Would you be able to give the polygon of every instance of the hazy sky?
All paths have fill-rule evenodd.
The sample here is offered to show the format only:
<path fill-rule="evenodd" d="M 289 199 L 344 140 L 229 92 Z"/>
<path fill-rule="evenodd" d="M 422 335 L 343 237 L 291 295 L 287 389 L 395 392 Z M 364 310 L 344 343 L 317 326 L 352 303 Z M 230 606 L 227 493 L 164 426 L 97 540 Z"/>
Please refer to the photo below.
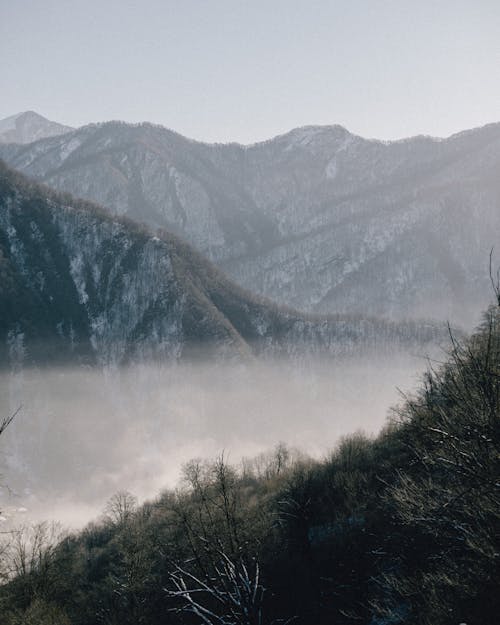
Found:
<path fill-rule="evenodd" d="M 500 119 L 500 0 L 145 0 L 0 0 L 0 118 L 31 108 L 52 119 L 72 125 L 111 119 L 158 122 L 191 137 L 204 140 L 249 142 L 267 138 L 300 125 L 340 123 L 360 135 L 382 138 L 396 138 L 421 133 L 441 136 Z"/>

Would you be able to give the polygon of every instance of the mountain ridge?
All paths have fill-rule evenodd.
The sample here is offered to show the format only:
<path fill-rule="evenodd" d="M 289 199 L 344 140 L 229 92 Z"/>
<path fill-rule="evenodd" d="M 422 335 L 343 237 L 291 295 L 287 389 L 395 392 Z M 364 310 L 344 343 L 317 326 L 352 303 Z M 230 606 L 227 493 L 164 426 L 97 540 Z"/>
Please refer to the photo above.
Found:
<path fill-rule="evenodd" d="M 433 317 L 471 324 L 478 300 L 488 302 L 487 255 L 500 229 L 500 191 L 497 173 L 500 163 L 500 124 L 492 124 L 443 139 L 419 137 L 397 142 L 363 139 L 338 126 L 312 126 L 296 129 L 270 140 L 250 145 L 200 143 L 151 123 L 132 125 L 121 122 L 104 122 L 25 146 L 0 146 L 0 156 L 16 168 L 56 188 L 93 201 L 154 228 L 163 227 L 185 239 L 247 289 L 302 310 L 329 313 L 367 314 L 395 319 Z"/>
<path fill-rule="evenodd" d="M 446 141 L 500 126 L 500 121 L 489 122 L 454 132 L 444 136 L 424 133 L 415 134 L 393 139 L 385 139 L 373 136 L 366 136 L 350 130 L 347 126 L 338 123 L 322 124 L 307 123 L 303 125 L 295 126 L 288 130 L 274 134 L 269 137 L 246 143 L 234 140 L 214 141 L 199 139 L 186 135 L 165 124 L 144 120 L 136 122 L 130 122 L 116 118 L 102 121 L 91 122 L 78 126 L 70 126 L 49 120 L 33 110 L 27 110 L 9 116 L 0 120 L 0 134 L 3 123 L 20 117 L 24 115 L 33 115 L 51 123 L 56 124 L 71 131 L 104 126 L 110 124 L 125 125 L 132 128 L 149 127 L 167 131 L 192 143 L 205 146 L 234 146 L 244 148 L 250 148 L 285 138 L 298 132 L 316 130 L 324 132 L 340 130 L 353 137 L 366 141 L 386 145 L 399 144 L 419 140 L 431 141 L 437 143 Z"/>

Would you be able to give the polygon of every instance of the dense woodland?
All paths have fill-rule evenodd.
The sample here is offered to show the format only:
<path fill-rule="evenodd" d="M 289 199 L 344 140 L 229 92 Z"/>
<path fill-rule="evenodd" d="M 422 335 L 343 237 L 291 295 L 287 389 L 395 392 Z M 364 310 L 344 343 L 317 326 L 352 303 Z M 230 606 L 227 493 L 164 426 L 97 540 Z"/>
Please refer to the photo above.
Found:
<path fill-rule="evenodd" d="M 164 492 L 154 501 L 138 506 L 133 495 L 120 491 L 110 501 L 101 519 L 72 535 L 46 523 L 5 536 L 1 555 L 3 582 L 0 593 L 1 625 L 144 625 L 193 624 L 217 625 L 326 624 L 493 624 L 498 622 L 500 565 L 500 315 L 497 307 L 489 309 L 480 328 L 465 342 L 453 340 L 445 363 L 431 365 L 415 395 L 406 398 L 391 416 L 386 428 L 373 440 L 358 432 L 341 441 L 330 457 L 316 461 L 279 445 L 270 453 L 232 467 L 223 456 L 210 463 L 195 460 L 184 467 L 184 478 L 177 490 Z"/>

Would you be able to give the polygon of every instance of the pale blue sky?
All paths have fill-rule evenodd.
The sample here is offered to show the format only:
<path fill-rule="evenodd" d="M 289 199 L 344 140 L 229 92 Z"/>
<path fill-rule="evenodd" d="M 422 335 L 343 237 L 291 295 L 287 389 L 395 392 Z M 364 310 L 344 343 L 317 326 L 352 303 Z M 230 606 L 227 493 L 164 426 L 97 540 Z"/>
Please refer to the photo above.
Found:
<path fill-rule="evenodd" d="M 199 140 L 250 142 L 270 137 L 300 125 L 338 123 L 363 136 L 388 139 L 423 133 L 441 136 L 500 119 L 500 0 L 249 0 L 141 0 L 0 0 L 0 118 L 31 108 L 51 119 L 72 125 L 111 119 L 156 122 Z"/>

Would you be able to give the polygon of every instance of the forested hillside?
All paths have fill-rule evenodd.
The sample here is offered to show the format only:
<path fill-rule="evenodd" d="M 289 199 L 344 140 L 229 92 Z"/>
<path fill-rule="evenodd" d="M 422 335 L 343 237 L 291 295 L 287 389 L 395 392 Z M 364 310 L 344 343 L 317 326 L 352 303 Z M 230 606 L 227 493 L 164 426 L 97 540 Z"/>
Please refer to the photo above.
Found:
<path fill-rule="evenodd" d="M 305 350 L 333 355 L 343 355 L 372 348 L 391 350 L 432 344 L 444 333 L 436 324 L 410 321 L 397 323 L 364 316 L 311 316 L 279 307 L 238 287 L 193 248 L 165 230 L 155 232 L 126 219 L 118 219 L 99 206 L 52 191 L 11 170 L 0 162 L 0 367 L 54 361 L 68 361 L 90 364 L 120 364 L 133 361 L 173 360 L 208 349 L 212 354 L 247 357 L 258 354 L 289 355 Z"/>
<path fill-rule="evenodd" d="M 1 625 L 150 625 L 185 624 L 226 625 L 315 624 L 418 625 L 497 624 L 500 610 L 498 583 L 500 576 L 500 315 L 497 307 L 489 309 L 479 330 L 466 342 L 453 341 L 447 361 L 426 372 L 419 391 L 405 400 L 376 439 L 369 439 L 359 433 L 344 439 L 327 459 L 313 460 L 278 445 L 273 452 L 232 467 L 222 455 L 212 463 L 193 461 L 184 468 L 184 480 L 177 490 L 163 492 L 158 498 L 139 507 L 131 494 L 120 492 L 109 502 L 105 515 L 82 531 L 57 539 L 46 524 L 4 539 L 3 564 L 4 584 L 0 590 Z"/>

